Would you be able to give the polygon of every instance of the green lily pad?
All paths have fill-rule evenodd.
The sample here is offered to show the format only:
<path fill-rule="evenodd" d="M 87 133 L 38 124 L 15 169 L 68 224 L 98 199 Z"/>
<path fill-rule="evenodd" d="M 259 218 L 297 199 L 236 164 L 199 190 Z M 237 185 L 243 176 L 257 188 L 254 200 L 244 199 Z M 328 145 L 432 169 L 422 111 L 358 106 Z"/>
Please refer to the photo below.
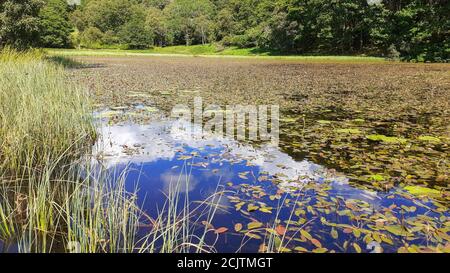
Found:
<path fill-rule="evenodd" d="M 101 118 L 109 118 L 113 117 L 122 113 L 121 111 L 107 111 L 100 113 L 98 117 Z"/>
<path fill-rule="evenodd" d="M 358 129 L 337 129 L 335 130 L 337 133 L 346 134 L 359 134 L 362 132 Z"/>
<path fill-rule="evenodd" d="M 317 122 L 320 124 L 331 124 L 331 121 L 327 120 L 318 120 Z"/>
<path fill-rule="evenodd" d="M 421 195 L 432 196 L 438 195 L 441 193 L 437 190 L 420 186 L 405 186 L 404 189 L 410 193 L 416 195 L 418 195 L 423 196 Z"/>
<path fill-rule="evenodd" d="M 419 139 L 418 140 L 422 141 L 435 142 L 437 143 L 441 141 L 439 138 L 431 136 L 421 136 L 417 138 Z"/>
<path fill-rule="evenodd" d="M 369 180 L 376 181 L 384 181 L 385 179 L 385 177 L 384 176 L 379 174 L 374 174 L 376 175 L 371 175 L 369 178 Z"/>
<path fill-rule="evenodd" d="M 373 134 L 375 135 L 366 135 L 367 139 L 374 141 L 378 141 L 386 143 L 396 143 L 403 144 L 407 142 L 407 139 L 402 138 L 398 137 L 391 137 L 383 135 L 377 135 Z"/>
<path fill-rule="evenodd" d="M 398 236 L 407 236 L 408 232 L 403 228 L 399 225 L 394 225 L 392 226 L 386 226 L 385 229 L 391 233 Z"/>

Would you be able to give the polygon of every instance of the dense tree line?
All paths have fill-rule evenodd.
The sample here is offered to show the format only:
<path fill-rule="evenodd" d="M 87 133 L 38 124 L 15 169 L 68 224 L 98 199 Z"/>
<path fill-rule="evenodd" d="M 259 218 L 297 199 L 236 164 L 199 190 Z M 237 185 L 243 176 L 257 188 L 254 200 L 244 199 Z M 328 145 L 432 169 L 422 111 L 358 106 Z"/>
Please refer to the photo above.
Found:
<path fill-rule="evenodd" d="M 0 4 L 0 43 L 23 47 L 28 44 L 50 47 L 84 47 L 95 48 L 102 47 L 147 48 L 153 46 L 184 45 L 214 43 L 224 46 L 253 47 L 265 48 L 280 53 L 311 54 L 356 54 L 361 53 L 409 59 L 439 61 L 450 59 L 450 0 L 270 0 L 81 0 L 80 5 L 71 5 L 65 0 L 2 0 Z"/>

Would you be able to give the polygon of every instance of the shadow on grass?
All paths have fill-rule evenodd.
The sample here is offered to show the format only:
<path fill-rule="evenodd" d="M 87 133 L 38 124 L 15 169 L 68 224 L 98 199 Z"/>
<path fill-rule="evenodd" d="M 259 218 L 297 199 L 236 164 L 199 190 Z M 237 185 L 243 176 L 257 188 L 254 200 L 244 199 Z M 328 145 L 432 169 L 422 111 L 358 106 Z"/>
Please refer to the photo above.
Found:
<path fill-rule="evenodd" d="M 104 64 L 96 63 L 84 63 L 64 56 L 60 56 L 56 55 L 57 56 L 47 56 L 46 59 L 47 60 L 58 65 L 60 65 L 64 67 L 64 68 L 75 69 L 94 68 L 98 68 L 106 66 Z"/>
<path fill-rule="evenodd" d="M 263 48 L 253 48 L 249 50 L 250 53 L 256 55 L 274 56 L 286 56 L 287 54 L 280 51 L 271 49 Z"/>

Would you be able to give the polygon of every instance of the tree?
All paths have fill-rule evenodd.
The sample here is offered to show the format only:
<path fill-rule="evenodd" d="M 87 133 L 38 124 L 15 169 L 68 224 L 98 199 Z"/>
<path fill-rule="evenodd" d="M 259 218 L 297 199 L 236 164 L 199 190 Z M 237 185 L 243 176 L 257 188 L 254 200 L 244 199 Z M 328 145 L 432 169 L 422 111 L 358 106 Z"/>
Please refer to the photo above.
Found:
<path fill-rule="evenodd" d="M 34 45 L 38 42 L 41 24 L 38 16 L 40 10 L 43 5 L 43 2 L 39 0 L 8 0 L 0 2 L 0 46 L 8 45 L 20 49 L 24 49 Z"/>
<path fill-rule="evenodd" d="M 136 2 L 132 0 L 90 0 L 83 5 L 78 11 L 73 13 L 73 22 L 79 31 L 83 31 L 89 27 L 95 27 L 103 32 L 112 31 L 116 33 L 130 20 L 136 10 L 135 8 Z"/>
<path fill-rule="evenodd" d="M 83 41 L 89 38 L 95 39 L 94 45 L 98 46 L 125 43 L 130 47 L 144 47 L 150 44 L 156 44 L 162 46 L 183 44 L 187 45 L 214 42 L 221 42 L 223 46 L 232 45 L 242 47 L 262 47 L 282 53 L 309 54 L 368 54 L 382 56 L 399 56 L 406 60 L 435 61 L 450 59 L 450 1 L 446 0 L 248 0 L 83 0 L 81 5 L 72 14 L 71 18 Z"/>
<path fill-rule="evenodd" d="M 139 1 L 147 7 L 157 8 L 161 10 L 162 10 L 169 4 L 171 0 L 141 0 Z"/>
<path fill-rule="evenodd" d="M 159 8 L 150 7 L 147 11 L 147 17 L 146 15 L 145 25 L 146 29 L 151 35 L 153 39 L 153 45 L 157 45 L 162 46 L 166 45 L 168 42 L 168 32 L 163 12 Z"/>
<path fill-rule="evenodd" d="M 144 28 L 145 24 L 145 17 L 144 13 L 145 7 L 134 0 L 90 0 L 84 2 L 79 9 L 72 13 L 71 19 L 77 30 L 79 31 L 84 45 L 92 44 L 97 46 L 106 45 L 112 45 L 119 42 L 128 44 L 130 41 L 129 47 L 141 47 L 149 45 L 148 41 L 152 38 L 148 37 L 143 44 L 143 36 L 148 34 L 152 35 Z M 88 41 L 89 38 L 94 38 L 96 40 Z M 85 34 L 88 30 L 90 32 Z"/>
<path fill-rule="evenodd" d="M 68 5 L 66 0 L 46 0 L 46 4 L 41 10 L 39 16 L 41 20 L 42 27 L 42 31 L 40 39 L 40 44 L 45 47 L 54 47 L 59 48 L 66 47 L 70 45 L 70 34 L 72 31 L 72 27 L 69 22 L 68 13 Z"/>
<path fill-rule="evenodd" d="M 213 13 L 213 4 L 208 0 L 175 0 L 169 4 L 164 11 L 167 19 L 168 28 L 174 33 L 175 38 L 183 39 L 186 45 L 190 45 L 194 40 L 202 41 L 206 41 L 212 29 L 210 20 Z"/>
<path fill-rule="evenodd" d="M 450 1 L 444 0 L 410 0 L 406 1 L 402 1 L 401 5 L 393 1 L 383 1 L 390 12 L 390 15 L 388 23 L 391 27 L 389 34 L 390 41 L 400 52 L 403 57 L 409 60 L 413 59 L 421 61 L 438 61 L 450 59 Z"/>
<path fill-rule="evenodd" d="M 128 22 L 124 24 L 118 34 L 119 39 L 122 44 L 126 44 L 130 49 L 143 49 L 148 47 L 153 44 L 153 36 L 152 34 L 145 25 L 145 14 L 139 10 L 135 10 L 133 15 Z"/>

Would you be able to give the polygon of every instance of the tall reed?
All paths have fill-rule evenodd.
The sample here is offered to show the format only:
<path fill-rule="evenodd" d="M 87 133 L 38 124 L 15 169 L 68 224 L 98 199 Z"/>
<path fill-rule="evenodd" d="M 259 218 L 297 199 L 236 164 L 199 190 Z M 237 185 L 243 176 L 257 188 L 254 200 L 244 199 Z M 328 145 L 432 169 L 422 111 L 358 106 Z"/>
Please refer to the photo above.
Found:
<path fill-rule="evenodd" d="M 138 210 L 135 205 L 135 193 L 126 193 L 123 179 L 112 181 L 100 176 L 102 172 L 90 170 L 88 155 L 96 135 L 87 89 L 66 80 L 63 66 L 50 61 L 39 51 L 17 52 L 7 48 L 0 51 L 0 240 L 5 241 L 14 241 L 20 252 L 78 251 L 85 252 L 110 252 L 133 251 L 136 233 Z"/>
<path fill-rule="evenodd" d="M 17 52 L 4 48 L 0 54 L 0 158 L 1 168 L 12 173 L 20 173 L 25 168 L 30 167 L 40 169 L 47 163 L 56 161 L 63 162 L 67 159 L 79 158 L 89 149 L 95 136 L 87 90 L 75 84 L 70 83 L 65 79 L 64 68 L 60 65 L 52 64 L 46 60 L 40 51 Z"/>
<path fill-rule="evenodd" d="M 166 203 L 154 220 L 137 206 L 137 188 L 128 193 L 125 186 L 127 170 L 123 171 L 119 176 L 109 176 L 110 170 L 103 169 L 100 164 L 91 164 L 90 150 L 96 135 L 88 93 L 83 87 L 66 81 L 63 64 L 73 62 L 58 59 L 56 63 L 47 58 L 39 51 L 18 52 L 4 48 L 0 53 L 0 242 L 11 242 L 21 252 L 164 252 L 214 251 L 212 247 L 206 244 L 206 234 L 211 231 L 208 225 L 203 226 L 204 231 L 198 232 L 198 220 L 212 221 L 217 207 L 218 191 L 199 206 L 191 206 L 188 193 L 182 190 L 189 187 L 189 177 L 184 182 L 181 178 L 191 176 L 181 175 L 174 187 L 169 187 Z M 151 227 L 146 234 L 140 234 L 139 230 L 144 223 L 150 223 Z"/>

